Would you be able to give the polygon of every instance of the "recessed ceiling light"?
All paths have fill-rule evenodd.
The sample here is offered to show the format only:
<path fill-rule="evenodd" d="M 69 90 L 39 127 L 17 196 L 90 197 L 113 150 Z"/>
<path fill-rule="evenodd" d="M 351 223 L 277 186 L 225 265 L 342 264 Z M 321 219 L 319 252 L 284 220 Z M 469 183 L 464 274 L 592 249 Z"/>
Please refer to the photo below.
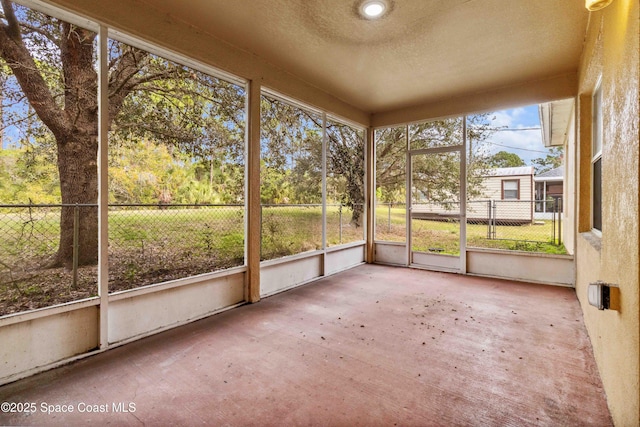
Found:
<path fill-rule="evenodd" d="M 609 5 L 612 1 L 613 0 L 586 0 L 585 3 L 585 7 L 590 11 L 597 11 Z"/>
<path fill-rule="evenodd" d="M 362 14 L 367 18 L 377 18 L 381 16 L 385 12 L 386 8 L 386 4 L 382 1 L 373 0 L 375 1 L 367 1 L 362 4 L 361 8 Z"/>

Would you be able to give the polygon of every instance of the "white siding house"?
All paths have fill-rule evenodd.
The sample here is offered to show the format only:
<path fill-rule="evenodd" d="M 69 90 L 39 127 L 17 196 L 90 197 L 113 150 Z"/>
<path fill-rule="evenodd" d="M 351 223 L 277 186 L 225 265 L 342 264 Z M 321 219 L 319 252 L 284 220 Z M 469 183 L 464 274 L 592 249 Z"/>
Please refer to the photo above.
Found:
<path fill-rule="evenodd" d="M 521 224 L 533 222 L 534 218 L 534 168 L 530 165 L 520 167 L 498 168 L 488 170 L 482 183 L 482 194 L 473 200 L 467 201 L 467 219 L 472 221 L 485 222 L 491 217 L 502 224 Z M 459 214 L 459 203 L 431 203 L 427 202 L 419 203 L 413 203 L 412 210 L 412 217 L 423 219 L 438 219 L 457 218 Z"/>
<path fill-rule="evenodd" d="M 468 220 L 484 220 L 488 218 L 488 209 L 494 209 L 491 216 L 499 223 L 528 223 L 533 222 L 534 200 L 534 185 L 533 181 L 534 169 L 531 165 L 520 167 L 498 168 L 488 171 L 482 184 L 483 188 L 482 195 L 474 200 L 468 202 L 467 213 Z"/>

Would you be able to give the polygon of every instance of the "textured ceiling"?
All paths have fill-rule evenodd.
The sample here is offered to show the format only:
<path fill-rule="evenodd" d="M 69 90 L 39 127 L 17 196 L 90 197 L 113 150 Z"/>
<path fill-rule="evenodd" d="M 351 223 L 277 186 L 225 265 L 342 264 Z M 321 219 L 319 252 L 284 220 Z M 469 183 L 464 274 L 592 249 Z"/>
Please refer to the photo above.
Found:
<path fill-rule="evenodd" d="M 470 93 L 474 93 L 551 77 L 577 70 L 588 16 L 581 0 L 387 0 L 391 9 L 382 19 L 374 21 L 364 19 L 357 13 L 362 0 L 142 0 L 149 6 L 251 53 L 362 110 L 372 113 L 388 111 Z"/>

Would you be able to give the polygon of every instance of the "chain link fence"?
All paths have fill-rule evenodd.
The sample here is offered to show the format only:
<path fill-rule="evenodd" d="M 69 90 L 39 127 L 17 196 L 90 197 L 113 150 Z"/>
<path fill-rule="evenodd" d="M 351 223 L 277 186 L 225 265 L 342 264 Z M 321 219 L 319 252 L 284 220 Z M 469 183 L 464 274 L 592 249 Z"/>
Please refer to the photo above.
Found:
<path fill-rule="evenodd" d="M 111 292 L 201 274 L 244 264 L 244 205 L 194 204 L 151 205 L 135 204 L 111 204 L 109 208 L 109 288 Z"/>
<path fill-rule="evenodd" d="M 0 260 L 0 283 L 5 283 L 12 279 L 13 275 L 19 272 L 35 268 L 43 264 L 50 256 L 56 252 L 59 242 L 59 224 L 61 205 L 0 205 L 0 234 L 2 238 L 0 242 L 1 255 Z"/>
<path fill-rule="evenodd" d="M 228 268 L 244 264 L 244 205 L 109 205 L 109 291 L 113 292 Z M 61 236 L 60 221 L 62 209 L 73 209 L 74 259 L 78 254 L 79 242 L 86 239 L 85 228 L 76 225 L 79 218 L 89 215 L 96 217 L 97 205 L 0 205 L 0 315 L 84 298 L 97 295 L 97 267 L 66 264 L 64 268 L 48 268 L 57 254 Z M 535 206 L 541 201 L 472 201 L 467 203 L 467 246 L 474 247 L 557 253 L 564 253 L 562 242 L 562 200 L 558 197 L 543 216 L 535 212 Z M 262 205 L 262 259 L 267 260 L 322 248 L 322 204 L 302 205 Z M 327 206 L 327 246 L 364 240 L 363 205 L 350 208 L 337 204 Z M 379 203 L 376 208 L 376 240 L 406 241 L 406 207 L 404 203 Z M 449 240 L 453 246 L 457 234 L 446 227 L 456 227 L 456 218 L 441 213 L 440 217 L 412 217 L 413 228 L 424 235 L 426 248 L 446 248 Z"/>
<path fill-rule="evenodd" d="M 322 204 L 262 204 L 261 209 L 261 238 L 261 260 L 269 260 L 309 251 L 322 249 Z M 364 205 L 360 204 L 350 207 L 340 204 L 327 204 L 326 209 L 326 232 L 327 246 L 332 246 L 364 240 Z"/>
<path fill-rule="evenodd" d="M 557 197 L 550 201 L 526 200 L 484 200 L 467 202 L 467 246 L 472 247 L 518 250 L 551 253 L 565 253 L 562 243 L 562 198 Z M 459 223 L 458 209 L 452 203 L 434 205 L 415 205 L 412 209 L 412 228 L 415 234 L 413 238 L 415 250 L 430 250 L 447 253 L 456 253 L 457 224 Z M 406 205 L 402 203 L 378 203 L 376 209 L 376 240 L 406 242 Z M 545 213 L 537 213 L 535 208 L 544 202 L 547 208 Z"/>
<path fill-rule="evenodd" d="M 261 209 L 261 260 L 268 260 L 322 248 L 322 204 L 262 204 Z"/>
<path fill-rule="evenodd" d="M 327 231 L 327 246 L 335 246 L 352 242 L 361 241 L 365 239 L 363 223 L 364 223 L 364 204 L 355 204 L 351 207 L 340 204 L 327 204 L 327 223 L 326 227 Z"/>
<path fill-rule="evenodd" d="M 113 292 L 228 268 L 244 264 L 244 205 L 110 205 L 108 214 L 109 230 L 109 291 Z M 78 266 L 77 259 L 84 249 L 97 253 L 96 235 L 88 237 L 81 219 L 90 216 L 97 218 L 97 205 L 0 205 L 0 315 L 62 303 L 97 295 L 97 265 Z M 67 232 L 73 233 L 72 262 L 64 262 L 63 267 L 51 268 L 59 250 L 61 234 L 61 213 L 63 209 L 73 210 Z M 96 248 L 86 248 L 87 238 L 96 242 Z"/>
<path fill-rule="evenodd" d="M 564 253 L 564 247 L 562 243 L 562 198 L 556 197 L 545 214 L 535 213 L 535 205 L 545 201 L 529 200 L 499 200 L 471 201 L 467 203 L 467 245 L 471 247 L 494 248 L 502 249 L 554 253 Z"/>
<path fill-rule="evenodd" d="M 402 202 L 382 203 L 378 202 L 376 207 L 375 218 L 375 239 L 383 241 L 402 242 L 406 242 L 406 204 Z"/>
<path fill-rule="evenodd" d="M 80 241 L 86 238 L 86 227 L 80 227 L 79 217 L 96 217 L 97 205 L 0 205 L 0 315 L 29 310 L 97 295 L 97 266 L 78 267 Z M 65 259 L 63 263 L 66 267 L 48 268 L 60 262 L 56 258 L 60 244 L 61 234 L 60 224 L 63 208 L 71 219 L 70 228 L 65 234 L 71 235 L 71 259 Z M 92 241 L 97 243 L 95 234 Z"/>

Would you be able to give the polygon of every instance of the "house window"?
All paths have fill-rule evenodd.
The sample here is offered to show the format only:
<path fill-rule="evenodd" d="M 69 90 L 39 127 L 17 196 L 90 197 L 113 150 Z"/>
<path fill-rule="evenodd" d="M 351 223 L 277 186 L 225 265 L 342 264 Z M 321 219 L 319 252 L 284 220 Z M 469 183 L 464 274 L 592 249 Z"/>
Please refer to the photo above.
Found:
<path fill-rule="evenodd" d="M 592 228 L 598 231 L 602 231 L 602 184 L 601 186 L 603 131 L 602 104 L 601 81 L 600 79 L 593 94 L 592 105 L 592 157 L 591 161 L 592 183 Z"/>
<path fill-rule="evenodd" d="M 519 200 L 519 180 L 502 180 L 502 200 Z"/>

